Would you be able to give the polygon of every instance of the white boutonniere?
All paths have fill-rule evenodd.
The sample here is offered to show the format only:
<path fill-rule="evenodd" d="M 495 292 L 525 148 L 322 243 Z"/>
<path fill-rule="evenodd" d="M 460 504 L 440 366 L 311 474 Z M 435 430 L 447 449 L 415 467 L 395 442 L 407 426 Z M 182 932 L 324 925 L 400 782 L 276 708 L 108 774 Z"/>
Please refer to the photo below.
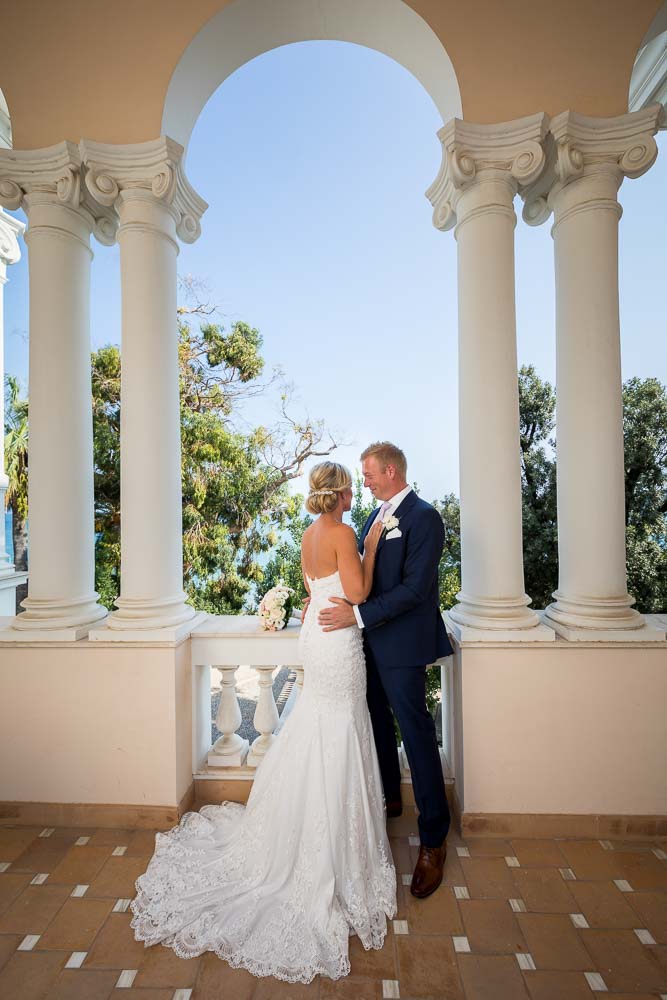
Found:
<path fill-rule="evenodd" d="M 382 524 L 383 524 L 384 531 L 388 533 L 398 528 L 400 521 L 400 519 L 393 515 L 388 515 L 383 518 Z"/>

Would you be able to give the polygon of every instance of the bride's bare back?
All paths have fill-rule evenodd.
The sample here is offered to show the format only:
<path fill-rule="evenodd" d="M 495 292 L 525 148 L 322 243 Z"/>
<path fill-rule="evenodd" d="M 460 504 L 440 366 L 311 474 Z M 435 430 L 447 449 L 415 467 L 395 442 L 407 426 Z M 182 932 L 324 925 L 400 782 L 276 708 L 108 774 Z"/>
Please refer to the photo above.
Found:
<path fill-rule="evenodd" d="M 354 604 L 363 602 L 370 592 L 376 547 L 382 530 L 382 525 L 374 525 L 366 537 L 363 561 L 358 552 L 356 536 L 352 528 L 329 514 L 323 514 L 307 529 L 303 536 L 301 558 L 305 585 L 310 593 L 309 580 L 322 579 L 338 571 L 346 598 Z"/>

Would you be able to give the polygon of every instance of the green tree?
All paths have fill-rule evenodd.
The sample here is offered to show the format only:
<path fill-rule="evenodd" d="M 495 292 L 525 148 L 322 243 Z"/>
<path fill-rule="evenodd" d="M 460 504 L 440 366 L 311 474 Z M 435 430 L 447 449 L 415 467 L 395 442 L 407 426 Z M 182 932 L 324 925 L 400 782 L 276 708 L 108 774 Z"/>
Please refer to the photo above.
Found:
<path fill-rule="evenodd" d="M 289 494 L 289 483 L 301 474 L 303 464 L 316 455 L 327 455 L 336 445 L 332 439 L 328 441 L 322 423 L 295 421 L 288 412 L 288 393 L 281 395 L 282 418 L 275 428 L 257 427 L 248 432 L 238 429 L 236 419 L 243 400 L 267 390 L 276 380 L 260 381 L 264 366 L 260 333 L 243 322 L 234 323 L 228 333 L 220 326 L 206 321 L 195 330 L 183 309 L 179 319 L 179 352 L 182 466 L 184 583 L 193 606 L 216 614 L 237 613 L 251 606 L 253 587 L 263 579 L 262 561 L 297 515 L 301 501 Z M 96 587 L 108 608 L 119 593 L 120 563 L 120 353 L 117 347 L 105 347 L 93 354 L 93 413 L 96 501 Z"/>
<path fill-rule="evenodd" d="M 5 380 L 5 466 L 9 482 L 5 497 L 5 504 L 12 514 L 12 537 L 14 553 L 14 564 L 17 570 L 24 571 L 28 570 L 27 553 L 28 481 L 28 399 L 22 398 L 19 382 L 15 377 L 8 375 Z"/>

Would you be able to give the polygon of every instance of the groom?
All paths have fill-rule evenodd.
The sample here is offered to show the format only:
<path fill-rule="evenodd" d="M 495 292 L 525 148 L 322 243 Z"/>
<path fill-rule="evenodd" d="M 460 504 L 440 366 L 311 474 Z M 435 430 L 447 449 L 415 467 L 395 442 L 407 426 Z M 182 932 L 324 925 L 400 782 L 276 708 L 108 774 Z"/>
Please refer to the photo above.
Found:
<path fill-rule="evenodd" d="M 326 631 L 357 625 L 363 632 L 367 671 L 367 696 L 382 777 L 388 817 L 402 814 L 399 762 L 393 717 L 398 721 L 410 768 L 419 818 L 420 850 L 411 885 L 411 894 L 422 899 L 436 890 L 442 881 L 450 819 L 434 723 L 426 704 L 426 666 L 453 652 L 439 611 L 438 588 L 438 567 L 444 544 L 444 528 L 440 515 L 432 506 L 419 498 L 406 481 L 407 465 L 404 453 L 388 441 L 371 444 L 361 455 L 364 484 L 383 505 L 371 513 L 362 532 L 359 547 L 362 553 L 364 538 L 377 517 L 387 526 L 378 544 L 372 588 L 367 601 L 356 607 L 335 596 L 329 599 L 336 607 L 321 610 L 318 620 Z"/>

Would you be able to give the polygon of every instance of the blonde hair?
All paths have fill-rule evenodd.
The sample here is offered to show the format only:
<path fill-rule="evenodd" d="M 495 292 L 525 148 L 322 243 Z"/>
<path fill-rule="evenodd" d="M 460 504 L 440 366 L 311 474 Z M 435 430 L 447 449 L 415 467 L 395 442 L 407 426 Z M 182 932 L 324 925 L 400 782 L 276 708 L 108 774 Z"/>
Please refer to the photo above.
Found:
<path fill-rule="evenodd" d="M 337 463 L 327 461 L 315 465 L 309 472 L 309 485 L 310 491 L 305 503 L 307 511 L 313 515 L 333 512 L 336 508 L 340 494 L 344 490 L 352 487 L 352 479 L 350 471 L 344 466 Z"/>
<path fill-rule="evenodd" d="M 375 457 L 382 466 L 382 471 L 384 471 L 388 465 L 393 465 L 404 480 L 407 476 L 407 461 L 404 452 L 392 443 L 387 441 L 371 443 L 362 453 L 360 457 L 361 461 L 371 457 Z"/>

